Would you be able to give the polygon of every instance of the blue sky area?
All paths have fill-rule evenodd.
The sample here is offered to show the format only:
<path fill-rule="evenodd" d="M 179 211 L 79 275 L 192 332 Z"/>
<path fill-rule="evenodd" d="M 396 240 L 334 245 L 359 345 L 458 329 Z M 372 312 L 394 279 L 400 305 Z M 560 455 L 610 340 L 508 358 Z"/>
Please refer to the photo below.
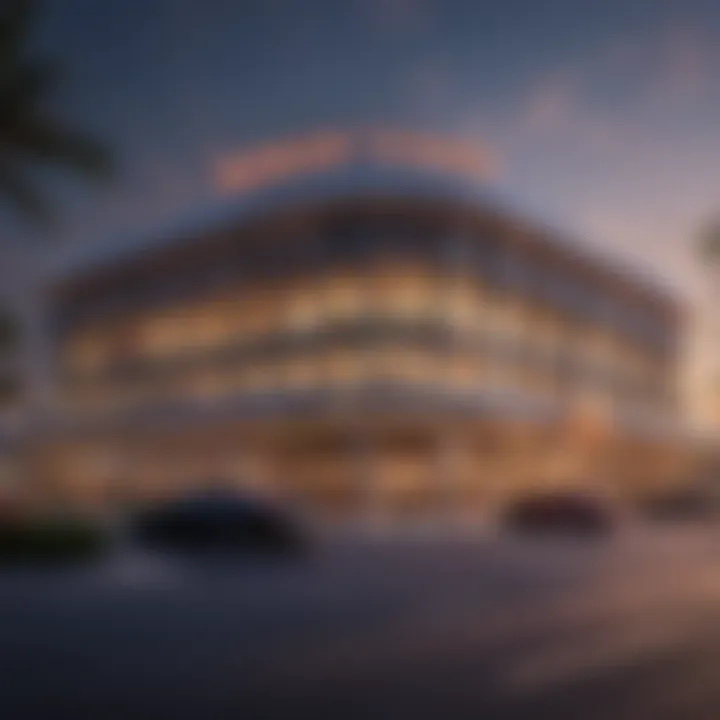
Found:
<path fill-rule="evenodd" d="M 105 193 L 57 180 L 57 190 L 67 221 L 52 245 L 28 251 L 33 257 L 63 253 L 68 248 L 102 246 L 148 232 L 218 200 L 212 172 L 219 160 L 265 139 L 323 128 L 381 125 L 460 135 L 496 158 L 497 171 L 483 180 L 517 209 L 563 229 L 583 242 L 605 246 L 661 273 L 683 290 L 692 291 L 698 272 L 689 248 L 699 225 L 720 207 L 720 2 L 643 0 L 507 0 L 495 2 L 468 0 L 47 0 L 36 37 L 37 47 L 62 62 L 66 80 L 52 101 L 64 116 L 106 138 L 117 150 L 124 167 L 115 187 Z M 2 230 L 14 248 L 27 247 L 33 232 L 7 217 Z"/>

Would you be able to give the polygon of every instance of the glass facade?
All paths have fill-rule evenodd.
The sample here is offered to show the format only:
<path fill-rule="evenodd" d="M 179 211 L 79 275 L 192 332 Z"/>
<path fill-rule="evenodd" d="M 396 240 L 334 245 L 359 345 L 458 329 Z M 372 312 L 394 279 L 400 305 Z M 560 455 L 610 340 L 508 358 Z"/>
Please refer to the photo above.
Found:
<path fill-rule="evenodd" d="M 88 397 L 104 397 L 106 405 L 156 402 L 159 397 L 217 397 L 249 391 L 307 390 L 390 380 L 472 392 L 482 389 L 512 388 L 531 395 L 562 399 L 571 394 L 596 396 L 615 406 L 658 412 L 672 412 L 673 356 L 652 340 L 651 325 L 663 326 L 662 314 L 616 305 L 617 317 L 608 319 L 609 302 L 600 289 L 585 285 L 576 278 L 543 268 L 540 260 L 500 242 L 466 235 L 453 263 L 445 264 L 438 252 L 435 262 L 423 252 L 429 240 L 423 234 L 414 247 L 407 230 L 394 243 L 378 244 L 372 256 L 373 239 L 359 233 L 347 244 L 351 259 L 338 248 L 308 272 L 297 273 L 294 265 L 282 273 L 282 257 L 272 278 L 259 277 L 188 297 L 182 292 L 172 302 L 107 316 L 102 322 L 77 323 L 64 331 L 61 341 L 62 370 L 67 395 L 77 407 Z M 625 331 L 627 316 L 646 323 L 647 333 Z M 448 232 L 449 258 L 457 238 Z M 471 250 L 477 262 L 466 262 Z M 248 262 L 258 258 L 251 248 Z M 674 333 L 668 323 L 664 335 Z M 503 252 L 502 273 L 497 272 Z"/>
<path fill-rule="evenodd" d="M 521 444 L 512 433 L 495 443 L 511 408 L 525 421 L 539 408 L 602 407 L 615 416 L 673 417 L 676 411 L 675 380 L 679 317 L 673 303 L 554 247 L 550 238 L 525 237 L 512 226 L 452 208 L 366 206 L 363 211 L 321 207 L 303 215 L 302 222 L 286 218 L 225 233 L 223 243 L 202 240 L 180 253 L 134 261 L 107 276 L 75 279 L 58 299 L 56 320 L 61 397 L 66 407 L 85 417 L 179 417 L 186 411 L 230 408 L 246 420 L 260 407 L 281 425 L 288 419 L 287 404 L 307 398 L 324 399 L 374 397 L 383 411 L 367 424 L 383 463 L 368 459 L 372 480 L 359 480 L 365 461 L 351 433 L 343 435 L 334 415 L 313 415 L 314 431 L 306 435 L 309 415 L 279 444 L 264 440 L 242 445 L 255 430 L 228 431 L 226 444 L 205 452 L 230 467 L 263 467 L 268 477 L 286 462 L 296 483 L 306 484 L 307 494 L 339 507 L 372 496 L 376 485 L 387 503 L 400 508 L 433 505 L 445 491 L 437 482 L 446 430 L 432 430 L 438 397 L 481 411 L 467 416 L 453 472 L 468 497 L 481 498 L 477 479 L 510 451 L 514 462 L 501 470 L 505 486 L 513 487 L 523 463 L 539 473 L 537 456 L 517 454 Z M 394 399 L 397 388 L 417 400 L 406 413 L 408 421 L 383 437 L 381 419 L 401 410 Z M 172 471 L 149 471 L 163 460 L 150 452 L 145 469 L 156 478 Z M 345 430 L 362 421 L 360 412 L 343 419 Z M 190 452 L 183 441 L 176 452 Z"/>

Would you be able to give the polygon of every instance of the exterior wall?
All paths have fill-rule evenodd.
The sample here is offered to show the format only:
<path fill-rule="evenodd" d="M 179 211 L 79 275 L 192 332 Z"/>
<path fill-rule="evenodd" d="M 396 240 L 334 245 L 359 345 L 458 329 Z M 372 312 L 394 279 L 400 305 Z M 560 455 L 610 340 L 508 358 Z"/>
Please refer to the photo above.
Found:
<path fill-rule="evenodd" d="M 482 422 L 449 414 L 398 413 L 389 419 L 387 412 L 339 413 L 309 423 L 308 419 L 203 423 L 189 428 L 142 430 L 61 439 L 32 451 L 33 475 L 39 496 L 96 508 L 115 503 L 140 503 L 220 481 L 262 493 L 286 498 L 320 517 L 335 518 L 465 516 L 491 513 L 525 493 L 563 487 L 588 489 L 632 503 L 683 488 L 698 459 L 687 457 L 687 449 L 636 438 L 588 437 L 562 422 L 538 424 L 527 420 L 487 418 Z"/>
<path fill-rule="evenodd" d="M 578 326 L 576 321 L 553 308 L 510 296 L 493 295 L 465 279 L 459 282 L 419 273 L 412 267 L 396 267 L 384 277 L 351 276 L 291 282 L 270 289 L 262 286 L 195 304 L 122 320 L 72 333 L 61 347 L 66 399 L 77 407 L 111 407 L 183 397 L 189 401 L 236 393 L 343 385 L 382 380 L 434 383 L 458 389 L 515 388 L 527 393 L 559 398 L 565 393 L 582 394 L 619 408 L 672 415 L 672 365 L 668 359 L 604 327 Z"/>
<path fill-rule="evenodd" d="M 594 409 L 610 434 L 619 432 L 624 416 L 673 420 L 676 412 L 674 381 L 678 318 L 675 307 L 600 271 L 518 239 L 516 232 L 494 220 L 462 219 L 460 211 L 429 215 L 417 205 L 410 211 L 337 212 L 321 209 L 273 228 L 243 228 L 221 252 L 211 248 L 177 261 L 168 258 L 133 264 L 102 280 L 80 281 L 58 293 L 56 339 L 63 418 L 98 429 L 87 440 L 71 429 L 42 447 L 53 482 L 95 501 L 123 486 L 131 494 L 164 493 L 213 474 L 300 496 L 339 512 L 382 507 L 401 514 L 441 507 L 486 508 L 525 488 L 611 473 L 624 478 L 608 442 L 572 440 L 565 421 L 578 407 Z M 285 428 L 292 415 L 283 408 L 293 399 L 319 407 L 313 432 L 307 433 L 304 421 Z M 167 420 L 181 413 L 214 419 L 195 423 L 196 430 L 170 431 Z M 412 409 L 395 408 L 382 388 L 398 389 L 413 400 Z M 492 403 L 492 398 L 512 398 L 519 409 L 513 418 Z M 365 415 L 364 400 L 376 394 L 387 404 Z M 550 420 L 532 420 L 528 407 L 550 409 Z M 455 409 L 439 412 L 433 403 L 440 397 Z M 400 419 L 387 427 L 387 415 L 397 409 Z M 267 399 L 271 412 L 256 410 Z M 133 436 L 134 418 L 142 422 Z"/>

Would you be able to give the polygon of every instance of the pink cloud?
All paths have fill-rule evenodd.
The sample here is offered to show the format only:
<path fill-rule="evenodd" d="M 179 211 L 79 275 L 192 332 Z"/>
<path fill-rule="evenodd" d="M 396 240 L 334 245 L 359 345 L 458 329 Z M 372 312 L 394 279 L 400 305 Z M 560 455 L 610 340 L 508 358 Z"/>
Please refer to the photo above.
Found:
<path fill-rule="evenodd" d="M 683 118 L 687 112 L 707 109 L 711 103 L 720 99 L 720 89 L 715 80 L 720 68 L 720 52 L 701 30 L 685 27 L 670 27 L 646 39 L 621 38 L 594 50 L 571 66 L 559 67 L 536 80 L 519 99 L 514 113 L 507 117 L 500 132 L 501 143 L 510 155 L 521 154 L 541 141 L 562 141 L 569 152 L 579 150 L 594 157 L 608 154 L 618 156 L 623 160 L 628 156 L 640 158 L 642 163 L 653 165 L 658 155 L 666 157 L 668 149 L 658 140 L 664 128 L 671 130 L 674 122 Z M 598 83 L 612 83 L 616 78 L 630 83 L 632 91 L 603 107 L 594 91 Z"/>
<path fill-rule="evenodd" d="M 561 66 L 537 78 L 516 101 L 513 111 L 498 119 L 487 118 L 481 110 L 462 126 L 468 131 L 474 127 L 499 148 L 506 165 L 502 186 L 506 192 L 531 199 L 540 196 L 542 210 L 581 237 L 618 251 L 621 257 L 636 256 L 639 263 L 653 268 L 690 297 L 694 296 L 703 272 L 694 253 L 696 234 L 720 204 L 720 148 L 712 121 L 720 98 L 720 88 L 715 81 L 720 65 L 720 52 L 701 28 L 673 26 L 644 38 L 621 38 L 593 50 L 572 65 Z M 604 104 L 597 88 L 614 86 L 625 91 Z"/>

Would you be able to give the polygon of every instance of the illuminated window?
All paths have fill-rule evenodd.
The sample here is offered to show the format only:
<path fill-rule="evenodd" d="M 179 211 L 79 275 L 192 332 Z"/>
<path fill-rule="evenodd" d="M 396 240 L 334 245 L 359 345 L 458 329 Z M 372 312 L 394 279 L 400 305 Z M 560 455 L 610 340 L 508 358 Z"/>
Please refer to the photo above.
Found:
<path fill-rule="evenodd" d="M 472 280 L 464 278 L 451 279 L 447 292 L 447 298 L 446 302 L 448 318 L 453 325 L 465 328 L 472 328 L 477 327 L 481 314 L 481 300 Z"/>
<path fill-rule="evenodd" d="M 492 336 L 503 336 L 507 334 L 507 325 L 508 305 L 507 296 L 500 292 L 489 290 L 485 290 L 481 295 L 478 309 L 477 324 L 478 329 L 482 332 Z"/>
<path fill-rule="evenodd" d="M 243 389 L 250 391 L 268 391 L 278 388 L 280 377 L 280 369 L 275 364 L 266 362 L 257 362 L 245 368 L 243 375 Z"/>
<path fill-rule="evenodd" d="M 366 311 L 368 290 L 367 283 L 360 277 L 339 275 L 326 280 L 321 291 L 321 300 L 324 312 L 329 319 L 351 318 L 360 316 Z"/>
<path fill-rule="evenodd" d="M 441 358 L 431 352 L 419 349 L 407 348 L 396 346 L 377 348 L 373 360 L 373 375 L 382 380 L 388 380 L 409 381 L 423 383 L 437 382 L 442 368 Z"/>
<path fill-rule="evenodd" d="M 309 388 L 316 384 L 321 376 L 319 372 L 318 364 L 316 359 L 311 357 L 290 358 L 282 369 L 282 382 L 284 386 L 294 389 Z"/>
<path fill-rule="evenodd" d="M 483 359 L 480 383 L 485 390 L 493 391 L 501 389 L 505 386 L 505 375 L 503 374 L 506 367 L 505 363 L 501 362 L 496 356 L 487 356 Z"/>
<path fill-rule="evenodd" d="M 186 319 L 182 314 L 178 313 L 149 318 L 142 322 L 140 329 L 139 345 L 143 354 L 148 354 L 152 356 L 170 354 L 181 349 L 191 341 L 186 324 Z"/>
<path fill-rule="evenodd" d="M 226 343 L 232 334 L 233 328 L 233 320 L 227 303 L 218 301 L 206 304 L 194 311 L 185 318 L 185 325 L 189 342 L 194 346 L 214 346 Z"/>
<path fill-rule="evenodd" d="M 287 322 L 290 328 L 298 331 L 308 329 L 318 324 L 321 317 L 321 304 L 318 291 L 314 288 L 308 287 L 301 287 L 293 290 L 288 300 L 288 307 L 286 311 Z"/>
<path fill-rule="evenodd" d="M 71 341 L 66 350 L 66 361 L 69 367 L 73 370 L 83 372 L 92 372 L 101 368 L 108 358 L 108 350 L 106 341 L 100 336 L 91 335 Z"/>
<path fill-rule="evenodd" d="M 427 351 L 419 350 L 414 352 L 407 352 L 402 355 L 403 363 L 403 376 L 411 380 L 421 382 L 436 382 L 440 365 L 440 358 L 434 354 Z"/>
<path fill-rule="evenodd" d="M 226 393 L 227 389 L 227 382 L 224 382 L 222 377 L 213 372 L 209 372 L 198 376 L 189 381 L 187 387 L 193 397 L 199 400 L 209 400 L 220 396 Z"/>
<path fill-rule="evenodd" d="M 435 315 L 443 311 L 439 284 L 433 278 L 398 272 L 394 274 L 387 274 L 375 279 L 371 300 L 374 313 L 384 316 L 393 317 L 427 317 Z"/>
<path fill-rule="evenodd" d="M 459 389 L 463 389 L 472 390 L 478 387 L 480 383 L 480 366 L 475 357 L 459 353 L 452 356 L 446 360 L 446 372 L 445 374 L 451 385 Z"/>
<path fill-rule="evenodd" d="M 253 335 L 266 333 L 280 328 L 281 308 L 281 303 L 276 293 L 268 291 L 256 291 L 247 295 L 235 306 L 235 323 L 241 335 Z"/>
<path fill-rule="evenodd" d="M 521 300 L 509 296 L 499 298 L 494 312 L 490 316 L 492 319 L 491 324 L 493 331 L 499 336 L 511 340 L 519 339 L 525 333 L 527 320 Z"/>
<path fill-rule="evenodd" d="M 366 354 L 346 348 L 340 348 L 330 352 L 321 360 L 320 371 L 321 383 L 330 382 L 328 383 L 351 384 L 364 380 L 369 376 L 368 359 Z"/>

